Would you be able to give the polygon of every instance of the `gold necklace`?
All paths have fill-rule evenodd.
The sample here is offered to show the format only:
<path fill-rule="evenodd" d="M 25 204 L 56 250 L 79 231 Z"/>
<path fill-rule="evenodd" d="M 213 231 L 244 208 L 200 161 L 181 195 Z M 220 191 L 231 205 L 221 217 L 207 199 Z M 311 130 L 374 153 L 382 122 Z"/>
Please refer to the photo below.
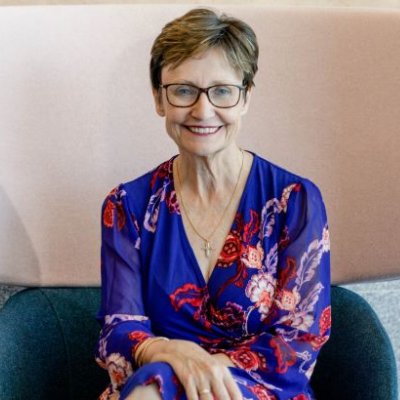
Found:
<path fill-rule="evenodd" d="M 232 202 L 239 183 L 243 168 L 244 160 L 244 154 L 241 148 L 242 161 L 241 159 L 241 165 L 237 181 L 231 195 L 230 199 L 221 216 L 211 233 L 206 238 L 198 232 L 190 218 L 185 206 L 182 194 L 181 190 L 180 192 L 181 183 L 179 171 L 179 165 L 177 164 L 176 170 L 179 189 L 176 188 L 178 194 L 181 202 L 182 208 L 190 225 L 193 230 L 203 241 L 203 245 L 202 250 L 204 250 L 206 258 L 209 258 L 212 250 L 215 250 L 211 245 L 210 240 L 216 231 L 223 219 Z"/>

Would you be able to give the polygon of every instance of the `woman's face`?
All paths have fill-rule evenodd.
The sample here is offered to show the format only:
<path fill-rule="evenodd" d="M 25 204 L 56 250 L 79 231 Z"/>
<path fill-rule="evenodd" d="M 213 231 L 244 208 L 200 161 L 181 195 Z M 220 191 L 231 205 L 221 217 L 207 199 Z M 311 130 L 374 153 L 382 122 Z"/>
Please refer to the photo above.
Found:
<path fill-rule="evenodd" d="M 247 111 L 250 97 L 250 91 L 245 98 L 244 90 L 241 92 L 239 104 L 231 108 L 217 108 L 210 103 L 205 93 L 201 94 L 198 100 L 193 106 L 184 108 L 174 107 L 168 103 L 165 89 L 153 90 L 158 115 L 165 117 L 166 129 L 169 135 L 178 146 L 180 151 L 200 156 L 209 156 L 227 148 L 234 143 L 240 128 L 241 118 Z M 194 85 L 203 89 L 214 85 L 225 84 L 242 85 L 243 77 L 239 72 L 232 68 L 221 49 L 211 49 L 200 55 L 188 59 L 175 68 L 164 67 L 161 76 L 162 85 L 178 83 Z"/>

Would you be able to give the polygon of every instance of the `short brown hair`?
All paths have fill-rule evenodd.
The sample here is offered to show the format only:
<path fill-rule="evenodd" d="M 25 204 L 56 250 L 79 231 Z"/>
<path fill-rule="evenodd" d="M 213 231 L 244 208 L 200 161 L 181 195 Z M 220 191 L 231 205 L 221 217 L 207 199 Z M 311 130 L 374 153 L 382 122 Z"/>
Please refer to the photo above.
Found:
<path fill-rule="evenodd" d="M 222 49 L 233 68 L 243 73 L 243 85 L 250 89 L 254 84 L 253 80 L 258 68 L 257 64 L 258 58 L 258 46 L 256 36 L 253 30 L 249 25 L 242 21 L 224 14 L 218 15 L 213 10 L 198 8 L 190 11 L 184 15 L 166 24 L 154 42 L 151 51 L 150 74 L 153 88 L 158 89 L 161 82 L 161 74 L 162 68 L 168 65 L 176 67 L 187 59 L 195 55 L 200 54 L 209 49 L 217 47 Z"/>

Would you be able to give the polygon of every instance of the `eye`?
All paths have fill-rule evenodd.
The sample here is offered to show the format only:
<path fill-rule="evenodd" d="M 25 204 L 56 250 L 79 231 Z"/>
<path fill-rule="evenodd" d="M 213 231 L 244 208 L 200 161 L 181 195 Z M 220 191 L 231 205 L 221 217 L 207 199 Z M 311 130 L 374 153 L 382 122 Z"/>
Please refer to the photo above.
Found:
<path fill-rule="evenodd" d="M 174 86 L 170 86 L 170 90 L 171 90 L 173 95 L 179 97 L 191 97 L 196 95 L 197 93 L 196 87 L 195 89 L 194 87 L 187 85 L 172 85 Z"/>
<path fill-rule="evenodd" d="M 235 87 L 224 85 L 220 85 L 212 88 L 212 94 L 213 96 L 224 97 L 231 96 L 233 91 L 233 88 Z"/>

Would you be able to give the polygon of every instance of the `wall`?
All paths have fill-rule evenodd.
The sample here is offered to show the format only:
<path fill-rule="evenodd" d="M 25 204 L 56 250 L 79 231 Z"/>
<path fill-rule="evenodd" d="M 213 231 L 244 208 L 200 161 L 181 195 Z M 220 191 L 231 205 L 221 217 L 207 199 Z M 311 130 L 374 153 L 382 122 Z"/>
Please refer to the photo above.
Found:
<path fill-rule="evenodd" d="M 399 306 L 399 302 L 395 303 L 394 299 L 399 298 L 400 288 L 400 280 L 384 283 L 373 283 L 352 285 L 349 288 L 361 294 L 373 307 L 377 312 L 388 332 L 393 342 L 397 354 L 397 358 L 400 366 L 400 328 L 398 322 Z M 385 7 L 400 8 L 400 0 L 306 0 L 300 1 L 278 0 L 248 0 L 247 4 L 287 5 L 308 6 L 312 5 L 342 7 Z M 14 5 L 65 4 L 100 4 L 111 3 L 115 4 L 130 3 L 142 3 L 139 1 L 113 1 L 97 0 L 99 1 L 61 0 L 0 0 L 0 6 Z M 19 288 L 0 287 L 0 308 L 5 298 L 12 294 Z M 216 5 L 231 3 L 229 4 L 242 3 L 244 1 L 209 1 L 206 3 L 212 3 Z M 146 3 L 179 3 L 179 1 L 149 1 Z M 202 4 L 198 1 L 190 0 L 183 3 Z"/>
<path fill-rule="evenodd" d="M 210 0 L 206 3 L 219 5 L 220 4 L 254 4 L 277 5 L 282 6 L 286 5 L 303 6 L 323 6 L 346 7 L 374 7 L 385 8 L 389 7 L 400 8 L 400 0 L 245 0 Z M 0 5 L 42 5 L 46 4 L 50 5 L 67 4 L 117 4 L 150 3 L 158 4 L 159 3 L 175 3 L 198 4 L 203 4 L 204 2 L 196 0 L 178 0 L 174 1 L 166 0 L 151 0 L 147 1 L 127 0 L 45 0 L 0 0 Z"/>

